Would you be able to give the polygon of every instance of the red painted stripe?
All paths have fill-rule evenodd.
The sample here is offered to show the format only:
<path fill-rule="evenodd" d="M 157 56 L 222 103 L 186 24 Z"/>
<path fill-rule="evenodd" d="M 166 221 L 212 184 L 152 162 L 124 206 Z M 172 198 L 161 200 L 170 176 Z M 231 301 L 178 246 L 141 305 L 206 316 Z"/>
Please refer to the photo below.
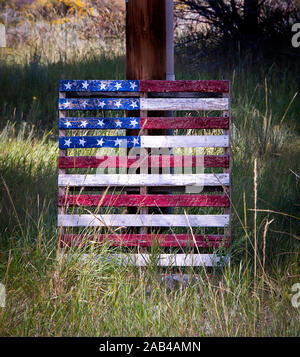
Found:
<path fill-rule="evenodd" d="M 230 207 L 230 200 L 226 196 L 220 195 L 202 195 L 194 194 L 170 195 L 166 194 L 130 195 L 120 194 L 118 195 L 79 195 L 59 196 L 58 201 L 58 206 L 62 206 L 66 204 L 70 206 L 99 206 L 132 207 L 132 206 L 137 207 Z"/>
<path fill-rule="evenodd" d="M 140 92 L 194 92 L 217 93 L 229 93 L 230 81 L 212 80 L 204 80 L 200 81 L 194 80 L 178 80 L 174 81 L 160 80 L 140 80 Z"/>
<path fill-rule="evenodd" d="M 229 117 L 167 117 L 169 118 L 163 117 L 146 117 L 148 118 L 140 117 L 140 127 L 146 129 L 229 129 Z"/>
<path fill-rule="evenodd" d="M 96 168 L 100 167 L 121 168 L 137 168 L 144 165 L 142 159 L 134 157 L 118 156 L 113 157 L 109 156 L 96 157 L 96 156 L 78 156 L 73 157 L 69 156 L 70 157 L 59 157 L 59 168 L 63 169 L 74 168 Z M 185 162 L 186 167 L 196 167 L 197 160 L 197 156 L 177 156 L 156 155 L 152 156 L 149 156 L 147 165 L 150 167 L 183 167 Z M 229 168 L 229 155 L 222 155 L 214 156 L 206 155 L 204 158 L 204 168 L 213 167 Z"/>
<path fill-rule="evenodd" d="M 144 246 L 144 247 L 156 244 L 162 247 L 211 247 L 215 248 L 221 246 L 230 247 L 230 236 L 225 237 L 222 235 L 194 235 L 194 236 L 187 234 L 178 234 L 174 235 L 168 234 L 167 235 L 161 234 L 154 235 L 148 234 L 107 234 L 109 235 L 102 234 L 95 236 L 88 236 L 72 234 L 66 234 L 61 236 L 60 243 L 60 247 L 84 245 L 92 241 L 97 244 L 108 242 L 113 246 Z"/>

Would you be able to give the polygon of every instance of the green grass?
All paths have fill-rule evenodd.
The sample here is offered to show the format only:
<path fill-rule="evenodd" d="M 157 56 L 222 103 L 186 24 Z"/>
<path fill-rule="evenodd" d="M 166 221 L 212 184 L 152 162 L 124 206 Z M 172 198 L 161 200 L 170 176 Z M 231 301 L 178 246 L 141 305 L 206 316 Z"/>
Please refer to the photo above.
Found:
<path fill-rule="evenodd" d="M 162 282 L 153 263 L 146 269 L 121 267 L 104 259 L 96 260 L 94 254 L 106 255 L 109 247 L 91 248 L 87 262 L 81 259 L 86 250 L 71 250 L 69 258 L 59 265 L 56 258 L 58 251 L 56 216 L 58 136 L 57 123 L 57 84 L 59 79 L 105 79 L 124 78 L 124 57 L 85 58 L 77 62 L 43 64 L 36 58 L 22 65 L 0 63 L 0 104 L 1 122 L 0 145 L 0 233 L 1 240 L 0 281 L 6 285 L 6 308 L 0 308 L 0 336 L 299 336 L 300 311 L 291 305 L 291 286 L 300 279 L 299 266 L 299 230 L 300 179 L 293 173 L 300 174 L 299 99 L 294 97 L 297 90 L 297 74 L 288 67 L 280 65 L 238 68 L 228 60 L 221 68 L 189 73 L 177 65 L 177 79 L 231 79 L 232 113 L 233 241 L 231 266 L 212 272 L 214 277 L 208 279 L 203 269 L 188 270 L 191 274 L 198 273 L 200 279 L 185 286 L 170 287 Z M 267 211 L 258 212 L 256 221 L 258 242 L 256 275 L 253 268 L 254 260 L 253 240 L 254 236 L 254 197 L 253 182 L 255 158 L 258 164 L 258 209 Z M 265 229 L 267 220 L 273 222 Z M 263 265 L 264 253 L 267 261 Z M 264 251 L 264 237 L 267 245 Z"/>

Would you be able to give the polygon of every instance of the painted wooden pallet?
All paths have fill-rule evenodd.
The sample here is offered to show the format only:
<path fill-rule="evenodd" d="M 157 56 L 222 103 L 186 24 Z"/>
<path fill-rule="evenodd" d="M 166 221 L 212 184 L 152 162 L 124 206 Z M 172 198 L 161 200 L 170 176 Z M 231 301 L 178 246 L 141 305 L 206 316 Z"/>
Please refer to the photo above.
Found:
<path fill-rule="evenodd" d="M 61 230 L 60 247 L 76 246 L 89 243 L 98 244 L 108 243 L 112 246 L 129 247 L 149 247 L 156 244 L 162 247 L 187 249 L 184 254 L 161 254 L 157 262 L 163 266 L 210 266 L 228 261 L 228 255 L 223 259 L 214 254 L 188 254 L 187 248 L 212 248 L 230 247 L 230 221 L 231 211 L 230 186 L 230 81 L 215 81 L 107 80 L 60 80 L 59 85 L 59 171 L 58 224 Z M 116 255 L 121 261 L 138 265 L 146 265 L 150 258 L 144 250 L 142 254 Z M 151 129 L 168 129 L 177 130 L 177 135 L 153 135 Z M 89 227 L 98 233 L 91 234 L 73 233 L 79 227 Z M 219 188 L 221 192 L 209 194 L 205 192 L 208 187 Z M 178 116 L 163 116 L 162 111 L 180 112 Z M 218 153 L 200 154 L 196 151 L 200 149 L 214 150 Z M 158 211 L 163 207 L 173 208 L 172 212 L 162 214 Z M 161 187 L 169 193 L 155 193 L 152 189 Z M 182 194 L 175 193 L 177 188 L 185 188 L 186 192 Z M 130 193 L 129 188 L 139 188 L 139 193 Z M 135 129 L 135 135 L 124 134 L 130 129 Z M 133 206 L 138 210 L 134 214 L 128 212 Z M 159 112 L 159 116 L 152 116 L 155 111 Z M 181 209 L 181 213 L 176 214 L 175 209 Z M 198 131 L 202 135 L 194 135 Z"/>

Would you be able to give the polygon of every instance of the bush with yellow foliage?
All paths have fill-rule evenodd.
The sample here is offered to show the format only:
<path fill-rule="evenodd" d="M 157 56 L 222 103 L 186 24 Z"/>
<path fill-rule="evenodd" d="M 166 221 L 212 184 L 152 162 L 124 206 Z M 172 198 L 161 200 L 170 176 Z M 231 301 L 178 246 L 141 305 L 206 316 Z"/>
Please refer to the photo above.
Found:
<path fill-rule="evenodd" d="M 10 47 L 24 54 L 32 51 L 38 52 L 42 59 L 49 61 L 56 61 L 62 58 L 78 58 L 85 57 L 90 53 L 96 54 L 105 51 L 110 53 L 124 51 L 125 25 L 125 2 L 118 0 L 16 0 L 12 1 L 0 0 L 0 21 L 5 23 L 7 30 L 7 39 Z"/>

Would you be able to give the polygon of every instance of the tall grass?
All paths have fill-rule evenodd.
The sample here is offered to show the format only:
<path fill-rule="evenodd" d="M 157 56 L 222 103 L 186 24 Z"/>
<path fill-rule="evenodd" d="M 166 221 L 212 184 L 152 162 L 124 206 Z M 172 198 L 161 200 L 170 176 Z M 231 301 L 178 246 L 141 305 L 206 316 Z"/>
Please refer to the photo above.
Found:
<path fill-rule="evenodd" d="M 107 246 L 70 249 L 64 260 L 59 260 L 56 198 L 57 194 L 57 158 L 58 154 L 57 105 L 57 80 L 62 79 L 105 79 L 124 78 L 125 56 L 104 55 L 97 58 L 90 56 L 67 62 L 47 63 L 36 54 L 20 65 L 9 62 L 0 62 L 0 111 L 1 115 L 0 150 L 0 281 L 6 285 L 6 308 L 0 308 L 0 335 L 5 336 L 284 336 L 299 336 L 300 312 L 291 305 L 291 286 L 299 280 L 299 226 L 300 168 L 299 105 L 297 75 L 288 66 L 237 66 L 228 59 L 218 68 L 206 66 L 201 71 L 190 73 L 177 62 L 176 79 L 230 79 L 232 84 L 232 203 L 233 204 L 231 262 L 226 268 L 210 270 L 193 268 L 176 272 L 189 274 L 191 279 L 175 282 L 166 277 L 164 281 L 153 260 L 146 269 L 118 265 L 106 258 L 112 249 Z M 254 162 L 256 162 L 256 184 L 254 188 Z"/>

